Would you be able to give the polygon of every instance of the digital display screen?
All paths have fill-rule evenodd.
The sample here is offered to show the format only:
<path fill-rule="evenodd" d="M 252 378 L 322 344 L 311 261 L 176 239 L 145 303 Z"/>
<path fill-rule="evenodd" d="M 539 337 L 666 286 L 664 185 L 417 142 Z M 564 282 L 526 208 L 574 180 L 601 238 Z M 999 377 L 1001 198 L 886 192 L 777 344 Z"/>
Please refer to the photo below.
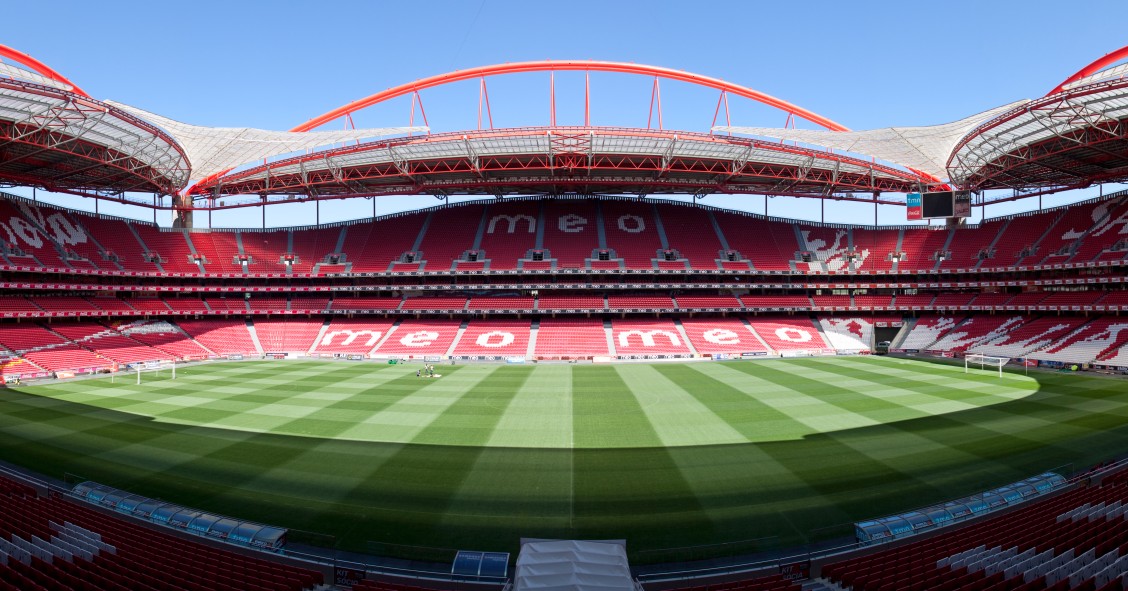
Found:
<path fill-rule="evenodd" d="M 924 193 L 922 196 L 922 214 L 924 219 L 937 218 L 946 218 L 954 216 L 954 195 L 952 191 L 944 192 Z"/>

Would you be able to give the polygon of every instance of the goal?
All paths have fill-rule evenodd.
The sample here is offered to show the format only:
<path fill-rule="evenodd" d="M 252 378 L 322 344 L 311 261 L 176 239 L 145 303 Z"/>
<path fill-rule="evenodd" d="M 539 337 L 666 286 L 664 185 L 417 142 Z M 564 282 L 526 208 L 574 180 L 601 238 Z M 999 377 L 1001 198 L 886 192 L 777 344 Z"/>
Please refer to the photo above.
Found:
<path fill-rule="evenodd" d="M 997 368 L 999 377 L 1003 377 L 1003 367 L 1012 359 L 1005 357 L 997 357 L 978 354 L 969 354 L 964 357 L 965 365 L 965 373 L 969 373 L 969 368 L 978 364 L 980 370 L 984 370 L 988 368 Z"/>
<path fill-rule="evenodd" d="M 176 379 L 176 365 L 175 361 L 163 361 L 158 361 L 142 362 L 125 365 L 120 373 L 124 380 L 131 372 L 135 374 L 136 384 L 141 384 L 143 380 L 143 374 L 147 375 L 144 379 L 157 379 L 161 378 Z M 116 381 L 117 374 L 111 374 L 111 382 Z"/>

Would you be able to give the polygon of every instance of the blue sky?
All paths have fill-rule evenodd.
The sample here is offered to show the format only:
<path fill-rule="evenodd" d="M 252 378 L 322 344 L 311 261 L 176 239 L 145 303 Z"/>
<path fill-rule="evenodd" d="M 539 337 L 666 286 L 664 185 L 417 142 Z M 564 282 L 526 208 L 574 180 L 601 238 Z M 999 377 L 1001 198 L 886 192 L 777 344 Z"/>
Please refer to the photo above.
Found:
<path fill-rule="evenodd" d="M 51 2 L 51 17 L 40 3 L 18 3 L 5 7 L 6 26 L 0 43 L 31 54 L 75 81 L 94 97 L 124 102 L 193 124 L 286 129 L 356 98 L 417 78 L 477 65 L 537 59 L 600 59 L 654 64 L 722 78 L 770 93 L 856 129 L 944 123 L 1022 98 L 1038 97 L 1088 62 L 1125 44 L 1106 24 L 1128 20 L 1128 2 L 1089 0 L 1076 15 L 1064 14 L 1061 5 L 1039 2 L 650 2 L 580 1 L 546 4 L 525 1 L 467 0 L 463 2 L 151 2 Z M 592 112 L 595 125 L 645 126 L 651 81 L 640 77 L 592 74 Z M 488 81 L 496 126 L 548 124 L 548 75 L 497 77 Z M 477 84 L 465 83 L 422 93 L 429 120 L 435 132 L 473 128 L 477 121 Z M 662 83 L 665 127 L 704 132 L 711 121 L 718 94 L 675 83 Z M 579 74 L 557 76 L 558 123 L 582 124 L 583 77 Z M 360 128 L 407 124 L 410 103 L 403 99 L 356 115 Z M 786 115 L 746 101 L 731 101 L 734 125 L 782 126 Z M 321 205 L 322 222 L 371 216 L 371 202 L 353 199 Z M 313 218 L 313 205 L 288 205 L 267 210 L 267 225 L 306 224 Z M 827 221 L 873 223 L 871 206 L 828 202 Z M 818 219 L 817 201 L 773 198 L 770 214 Z M 216 226 L 259 225 L 261 212 L 257 209 L 215 214 Z M 762 197 L 716 197 L 704 203 L 762 211 Z M 379 212 L 435 204 L 433 197 L 379 200 Z M 1013 205 L 988 206 L 987 216 L 1038 206 L 1035 199 Z M 880 210 L 879 223 L 902 223 L 905 210 L 891 207 Z M 149 212 L 103 205 L 102 212 L 152 219 Z M 1096 195 L 1090 192 L 1045 197 L 1045 206 Z M 57 200 L 86 209 L 91 204 L 71 196 Z"/>

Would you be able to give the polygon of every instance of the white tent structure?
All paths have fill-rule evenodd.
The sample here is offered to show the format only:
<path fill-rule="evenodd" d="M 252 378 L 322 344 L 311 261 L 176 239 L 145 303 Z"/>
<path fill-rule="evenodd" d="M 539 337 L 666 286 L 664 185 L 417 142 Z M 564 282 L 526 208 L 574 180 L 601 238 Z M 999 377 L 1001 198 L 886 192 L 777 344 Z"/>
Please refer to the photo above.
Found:
<path fill-rule="evenodd" d="M 848 132 L 798 129 L 728 126 L 716 126 L 711 129 L 716 133 L 728 132 L 777 140 L 792 141 L 874 157 L 929 174 L 940 179 L 947 179 L 949 175 L 946 164 L 953 149 L 970 131 L 999 114 L 1018 107 L 1029 101 L 1018 101 L 954 122 L 932 126 L 900 127 Z"/>
<path fill-rule="evenodd" d="M 413 126 L 330 131 L 295 132 L 265 130 L 250 128 L 222 128 L 198 126 L 184 123 L 115 101 L 106 101 L 112 105 L 165 129 L 183 148 L 192 166 L 190 184 L 206 177 L 266 158 L 332 146 L 336 144 L 366 140 L 382 137 L 428 132 L 429 127 Z"/>
<path fill-rule="evenodd" d="M 639 591 L 638 587 L 632 577 L 625 550 L 625 541 L 532 540 L 523 541 L 516 568 L 513 587 L 514 591 Z"/>

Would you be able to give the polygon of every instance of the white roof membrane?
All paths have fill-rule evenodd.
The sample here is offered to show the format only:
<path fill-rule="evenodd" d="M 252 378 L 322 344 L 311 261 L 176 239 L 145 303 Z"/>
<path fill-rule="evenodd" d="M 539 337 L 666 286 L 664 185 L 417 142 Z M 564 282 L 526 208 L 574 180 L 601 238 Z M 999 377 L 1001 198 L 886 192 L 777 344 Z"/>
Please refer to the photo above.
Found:
<path fill-rule="evenodd" d="M 870 130 L 840 132 L 836 131 L 734 126 L 718 126 L 713 128 L 714 132 L 721 133 L 728 132 L 820 146 L 873 157 L 889 162 L 926 173 L 942 180 L 948 180 L 946 165 L 952 150 L 965 135 L 979 125 L 999 114 L 1020 106 L 1028 101 L 1022 100 L 953 122 L 932 126 L 894 127 Z"/>
<path fill-rule="evenodd" d="M 184 150 L 191 164 L 190 184 L 203 178 L 267 158 L 345 143 L 388 136 L 395 136 L 428 131 L 427 127 L 416 126 L 361 129 L 354 130 L 298 132 L 274 131 L 243 127 L 237 128 L 208 127 L 187 124 L 121 103 L 106 101 L 111 105 L 125 110 L 162 128 L 178 142 Z"/>

